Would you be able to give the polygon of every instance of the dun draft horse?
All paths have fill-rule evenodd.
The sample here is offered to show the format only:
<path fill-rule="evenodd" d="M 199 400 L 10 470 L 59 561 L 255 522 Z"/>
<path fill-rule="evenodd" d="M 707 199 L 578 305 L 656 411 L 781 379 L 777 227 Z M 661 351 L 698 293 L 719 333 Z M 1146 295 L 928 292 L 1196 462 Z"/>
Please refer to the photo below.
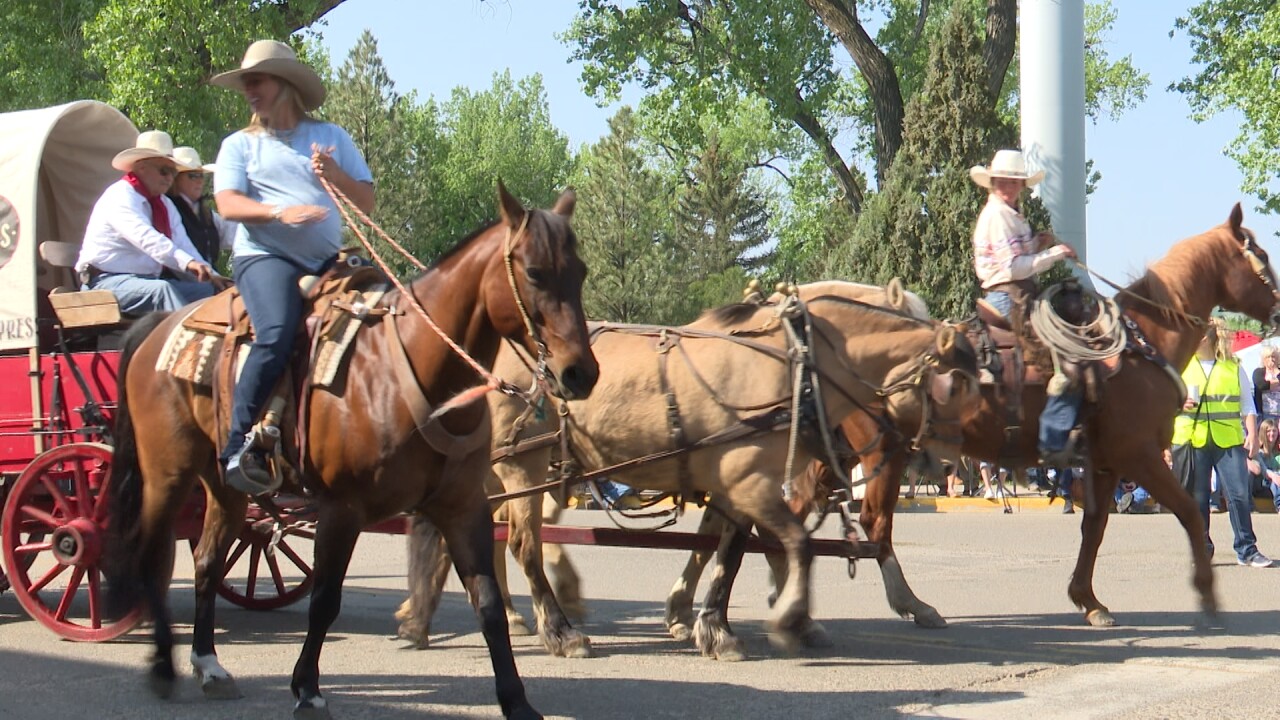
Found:
<path fill-rule="evenodd" d="M 409 306 L 415 302 L 478 363 L 490 368 L 504 338 L 516 341 L 535 355 L 544 347 L 550 385 L 562 398 L 586 398 L 596 383 L 599 370 L 589 345 L 580 299 L 585 271 L 569 221 L 576 201 L 572 191 L 562 194 L 552 211 L 527 210 L 499 184 L 501 220 L 463 241 L 407 287 L 412 299 L 390 291 L 379 306 L 391 310 L 359 334 L 340 393 L 312 392 L 303 479 L 319 504 L 315 541 L 314 579 L 306 638 L 291 681 L 298 717 L 329 717 L 319 686 L 319 658 L 326 633 L 339 612 L 343 580 L 361 528 L 404 511 L 423 515 L 440 529 L 478 616 L 494 669 L 499 703 L 506 717 L 541 718 L 529 703 L 516 668 L 492 564 L 493 526 L 483 483 L 489 472 L 489 412 L 486 403 L 465 404 L 433 421 L 430 409 L 477 385 L 479 375 Z M 219 481 L 214 441 L 220 434 L 210 393 L 154 369 L 162 344 L 181 319 L 179 315 L 148 322 L 129 340 L 121 366 L 120 421 L 110 487 L 114 525 L 122 534 L 109 550 L 112 588 L 121 593 L 136 588 L 154 620 L 156 653 L 149 672 L 152 687 L 166 697 L 175 680 L 167 591 L 171 575 L 175 516 L 199 480 L 208 498 L 203 533 L 195 553 L 196 613 L 191 661 L 207 695 L 238 697 L 232 678 L 218 661 L 214 647 L 214 601 L 229 546 L 242 526 L 248 499 Z"/>
<path fill-rule="evenodd" d="M 1224 224 L 1179 242 L 1141 277 L 1115 296 L 1125 316 L 1129 342 L 1118 372 L 1101 385 L 1096 406 L 1085 409 L 1087 495 L 1081 524 L 1082 542 L 1067 594 L 1093 626 L 1111 626 L 1116 620 L 1093 592 L 1093 570 L 1109 517 L 1109 503 L 1120 477 L 1139 483 L 1181 522 L 1189 538 L 1194 564 L 1193 581 L 1207 622 L 1213 622 L 1218 611 L 1203 522 L 1195 503 L 1161 457 L 1172 436 L 1174 420 L 1186 397 L 1180 376 L 1204 332 L 1205 319 L 1215 307 L 1243 313 L 1274 328 L 1280 325 L 1280 292 L 1266 252 L 1259 245 L 1253 232 L 1242 226 L 1242 209 L 1237 203 Z M 981 400 L 963 421 L 964 455 L 1012 467 L 1029 467 L 1037 465 L 1038 416 L 1045 403 L 1044 386 L 1027 386 L 1023 391 L 1021 446 L 1005 446 L 1005 408 L 993 385 L 982 386 Z M 940 627 L 945 621 L 921 623 L 922 615 L 910 609 L 913 596 L 895 595 L 893 588 L 907 588 L 896 560 L 886 563 L 885 552 L 892 554 L 892 522 L 905 456 L 894 452 L 885 467 L 885 481 L 871 480 L 860 518 L 871 541 L 880 543 L 882 568 L 891 606 L 901 614 L 914 613 L 917 623 Z M 875 428 L 852 420 L 842 425 L 852 446 L 860 447 L 875 440 Z M 822 468 L 809 469 L 819 483 Z M 889 583 L 890 566 L 900 581 Z"/>
<path fill-rule="evenodd" d="M 758 411 L 790 405 L 792 396 L 791 366 L 779 357 L 787 342 L 774 307 L 743 304 L 712 311 L 690 326 L 663 329 L 605 325 L 592 346 L 602 363 L 601 385 L 589 401 L 568 402 L 567 445 L 584 471 L 626 464 L 609 475 L 637 489 L 711 493 L 778 538 L 786 554 L 787 580 L 769 624 L 771 640 L 789 651 L 803 642 L 821 642 L 823 633 L 809 617 L 807 531 L 784 502 L 782 490 L 790 435 L 784 426 L 764 435 L 705 445 L 676 458 L 651 456 L 711 438 Z M 828 428 L 857 409 L 873 409 L 889 433 L 914 434 L 920 447 L 944 457 L 952 455 L 960 438 L 956 424 L 971 400 L 976 360 L 971 346 L 949 326 L 885 307 L 883 289 L 849 283 L 825 282 L 800 287 L 799 295 L 814 320 L 813 361 L 823 377 L 821 392 Z M 540 636 L 550 653 L 568 656 L 589 656 L 589 640 L 567 622 L 542 569 L 540 499 L 508 499 L 511 549 L 529 577 Z M 504 489 L 513 491 L 542 483 L 553 451 L 547 444 L 503 457 L 493 465 Z M 530 423 L 523 409 L 492 397 L 496 446 L 555 431 L 553 411 L 542 422 Z M 741 647 L 721 615 L 700 624 L 699 645 L 707 655 L 741 657 Z M 399 615 L 412 633 L 425 635 L 440 588 L 417 588 Z M 514 378 L 525 366 L 514 354 L 502 352 L 496 366 Z M 815 454 L 802 445 L 795 450 L 795 469 Z M 422 566 L 440 568 L 429 543 Z M 777 349 L 771 354 L 750 345 L 744 337 Z M 424 558 L 418 550 L 411 550 L 411 558 Z M 937 432 L 950 426 L 949 437 Z"/>

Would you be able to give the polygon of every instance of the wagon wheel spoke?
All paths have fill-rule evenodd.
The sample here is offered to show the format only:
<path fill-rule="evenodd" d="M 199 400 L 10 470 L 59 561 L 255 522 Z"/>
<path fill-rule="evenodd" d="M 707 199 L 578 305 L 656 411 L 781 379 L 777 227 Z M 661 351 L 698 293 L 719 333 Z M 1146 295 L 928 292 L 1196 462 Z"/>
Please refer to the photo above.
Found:
<path fill-rule="evenodd" d="M 74 458 L 70 461 L 72 465 L 76 497 L 80 510 L 78 515 L 84 517 L 94 517 L 95 503 L 88 482 L 88 476 L 81 458 Z"/>
<path fill-rule="evenodd" d="M 101 577 L 100 573 L 96 567 L 91 567 L 88 572 L 89 578 L 89 593 L 88 597 L 90 626 L 95 629 L 101 628 L 102 624 L 102 619 L 99 604 L 99 598 L 101 591 Z"/>
<path fill-rule="evenodd" d="M 256 581 L 259 567 L 259 561 L 262 553 L 260 547 L 256 544 L 251 544 L 250 556 L 244 595 L 248 598 L 255 598 Z"/>
<path fill-rule="evenodd" d="M 60 575 L 68 566 L 59 563 L 53 566 L 37 581 L 31 585 L 29 592 L 33 596 L 41 591 L 49 583 Z"/>
<path fill-rule="evenodd" d="M 104 523 L 108 511 L 109 503 L 105 501 L 108 496 L 111 474 L 109 472 L 104 473 L 98 489 L 97 496 L 94 500 L 92 515 L 94 522 L 100 525 Z"/>
<path fill-rule="evenodd" d="M 286 594 L 286 589 L 283 577 L 280 571 L 277 559 L 271 554 L 266 554 L 265 559 L 273 581 L 277 595 L 282 596 Z"/>
<path fill-rule="evenodd" d="M 312 569 L 288 544 L 283 538 L 276 548 L 276 552 L 284 554 L 294 565 L 298 569 L 303 573 L 304 577 L 312 575 Z"/>
<path fill-rule="evenodd" d="M 40 541 L 30 542 L 18 545 L 14 549 L 15 555 L 20 558 L 37 555 L 42 552 L 52 550 L 53 545 L 51 540 L 49 541 Z"/>
<path fill-rule="evenodd" d="M 27 518 L 43 523 L 50 530 L 56 530 L 60 525 L 59 521 L 51 514 L 40 508 L 28 504 L 20 507 L 19 509 Z"/>
<path fill-rule="evenodd" d="M 84 568 L 76 567 L 63 593 L 62 598 L 55 613 L 55 618 L 60 622 L 66 622 L 66 618 L 73 602 L 81 581 L 84 575 Z"/>
<path fill-rule="evenodd" d="M 41 484 L 51 496 L 56 506 L 61 512 L 62 516 L 69 519 L 77 516 L 70 502 L 54 480 L 47 475 L 42 474 L 39 479 Z M 59 525 L 52 522 L 52 516 L 50 516 L 50 527 L 55 528 Z"/>
<path fill-rule="evenodd" d="M 236 544 L 233 548 L 224 564 L 224 569 L 228 569 L 233 568 L 250 544 L 241 539 L 237 539 Z"/>

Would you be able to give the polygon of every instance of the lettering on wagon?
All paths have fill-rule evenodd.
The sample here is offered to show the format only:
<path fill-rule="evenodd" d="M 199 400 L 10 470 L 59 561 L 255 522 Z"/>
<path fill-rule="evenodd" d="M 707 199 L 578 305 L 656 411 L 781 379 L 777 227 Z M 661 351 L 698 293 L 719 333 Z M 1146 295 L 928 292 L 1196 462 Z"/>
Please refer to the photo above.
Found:
<path fill-rule="evenodd" d="M 0 268 L 4 267 L 13 256 L 18 242 L 19 220 L 17 212 L 13 205 L 4 197 L 0 195 Z"/>

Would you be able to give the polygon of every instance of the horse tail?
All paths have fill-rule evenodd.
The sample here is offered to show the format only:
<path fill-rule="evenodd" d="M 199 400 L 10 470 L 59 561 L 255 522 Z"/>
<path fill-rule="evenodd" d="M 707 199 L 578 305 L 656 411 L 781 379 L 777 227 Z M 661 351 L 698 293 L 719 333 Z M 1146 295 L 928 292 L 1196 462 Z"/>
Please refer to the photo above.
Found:
<path fill-rule="evenodd" d="M 140 551 L 142 530 L 139 526 L 142 506 L 144 484 L 137 452 L 137 441 L 127 395 L 127 377 L 133 356 L 143 342 L 170 313 L 156 312 L 144 316 L 129 329 L 123 338 L 121 356 L 117 374 L 117 406 L 114 431 L 114 451 L 107 482 L 108 526 L 102 566 L 109 582 L 106 596 L 108 611 L 114 615 L 122 614 L 136 605 L 142 594 Z"/>

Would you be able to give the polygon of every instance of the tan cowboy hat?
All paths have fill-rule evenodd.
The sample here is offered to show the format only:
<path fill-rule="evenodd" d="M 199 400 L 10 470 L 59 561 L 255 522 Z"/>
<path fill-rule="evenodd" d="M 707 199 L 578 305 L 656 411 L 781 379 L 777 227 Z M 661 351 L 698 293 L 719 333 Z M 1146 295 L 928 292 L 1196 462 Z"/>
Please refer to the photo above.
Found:
<path fill-rule="evenodd" d="M 996 152 L 989 167 L 978 165 L 970 169 L 970 176 L 975 183 L 985 188 L 990 188 L 994 177 L 1012 178 L 1024 180 L 1027 188 L 1031 187 L 1042 181 L 1045 175 L 1043 170 L 1028 175 L 1024 158 L 1021 150 L 1004 149 Z"/>
<path fill-rule="evenodd" d="M 172 161 L 174 149 L 172 139 L 168 133 L 156 130 L 140 133 L 137 138 L 134 147 L 120 152 L 112 159 L 112 167 L 123 172 L 130 172 L 137 161 L 150 158 L 164 158 Z"/>
<path fill-rule="evenodd" d="M 192 172 L 201 171 L 211 173 L 216 172 L 216 165 L 211 163 L 207 164 L 203 164 L 197 150 L 189 146 L 182 146 L 173 149 L 173 158 L 183 172 Z"/>
<path fill-rule="evenodd" d="M 294 51 L 286 44 L 273 40 L 260 40 L 251 44 L 245 54 L 239 69 L 217 74 L 210 80 L 212 84 L 235 89 L 242 89 L 242 76 L 247 73 L 263 73 L 283 79 L 297 89 L 306 110 L 314 110 L 322 104 L 326 96 L 326 90 L 321 79 L 312 68 L 298 60 Z"/>

